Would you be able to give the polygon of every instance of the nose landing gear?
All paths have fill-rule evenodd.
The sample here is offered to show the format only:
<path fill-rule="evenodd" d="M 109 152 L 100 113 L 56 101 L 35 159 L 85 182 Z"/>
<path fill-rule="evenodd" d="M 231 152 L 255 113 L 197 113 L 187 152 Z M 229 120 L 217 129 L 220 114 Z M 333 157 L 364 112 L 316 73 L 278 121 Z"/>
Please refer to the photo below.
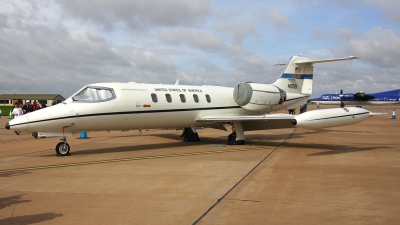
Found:
<path fill-rule="evenodd" d="M 55 150 L 57 154 L 57 156 L 68 156 L 72 155 L 68 152 L 70 152 L 70 147 L 68 143 L 67 142 L 66 137 L 63 137 L 63 139 L 59 139 L 63 141 L 61 142 L 59 142 L 56 146 Z"/>
<path fill-rule="evenodd" d="M 61 139 L 62 141 L 57 144 L 55 149 L 57 156 L 69 156 L 72 155 L 68 152 L 70 152 L 70 147 L 68 143 L 66 138 L 64 129 L 71 126 L 65 126 L 61 128 L 63 129 L 62 130 L 63 138 Z"/>

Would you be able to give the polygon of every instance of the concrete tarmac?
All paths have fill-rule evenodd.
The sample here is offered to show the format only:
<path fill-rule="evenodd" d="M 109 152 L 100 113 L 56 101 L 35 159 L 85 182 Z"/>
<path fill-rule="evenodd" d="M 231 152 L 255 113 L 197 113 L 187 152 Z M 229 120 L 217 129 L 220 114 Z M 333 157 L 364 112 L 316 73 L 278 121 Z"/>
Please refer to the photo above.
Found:
<path fill-rule="evenodd" d="M 399 106 L 367 108 L 372 111 L 389 113 L 385 115 L 372 117 L 358 124 L 319 130 L 287 129 L 246 132 L 246 146 L 224 146 L 229 132 L 210 129 L 198 130 L 201 141 L 194 143 L 183 143 L 179 137 L 182 131 L 170 130 L 143 130 L 143 136 L 137 131 L 88 132 L 88 139 L 79 139 L 79 133 L 68 139 L 72 155 L 67 157 L 56 157 L 54 149 L 60 138 L 34 138 L 25 132 L 19 135 L 4 129 L 8 117 L 0 117 L 0 224 L 400 224 L 400 218 L 400 118 L 392 120 L 392 107 L 400 111 Z"/>

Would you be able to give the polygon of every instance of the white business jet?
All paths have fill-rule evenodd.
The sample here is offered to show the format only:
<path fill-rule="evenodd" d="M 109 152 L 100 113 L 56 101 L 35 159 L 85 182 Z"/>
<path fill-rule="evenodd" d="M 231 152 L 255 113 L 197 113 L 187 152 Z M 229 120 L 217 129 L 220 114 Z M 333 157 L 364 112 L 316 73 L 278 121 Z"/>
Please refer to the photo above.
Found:
<path fill-rule="evenodd" d="M 231 124 L 234 131 L 228 137 L 228 144 L 245 144 L 245 131 L 287 128 L 297 128 L 316 129 L 358 123 L 373 114 L 367 110 L 355 107 L 314 110 L 299 115 L 275 114 L 266 114 L 272 111 L 295 108 L 305 104 L 312 92 L 313 74 L 313 64 L 327 62 L 356 59 L 358 57 L 339 58 L 320 60 L 312 60 L 298 56 L 293 56 L 287 64 L 278 64 L 286 66 L 280 78 L 274 84 L 250 83 L 240 83 L 235 88 L 216 86 L 203 86 L 181 85 L 178 82 L 174 85 L 126 83 L 99 83 L 87 85 L 60 104 L 24 115 L 10 121 L 6 125 L 6 129 L 31 132 L 37 132 L 39 137 L 50 136 L 59 136 L 63 137 L 56 147 L 56 153 L 61 156 L 70 155 L 70 148 L 66 138 L 74 132 L 89 131 L 132 130 L 163 128 L 185 128 L 182 134 L 184 141 L 200 141 L 195 127 L 200 126 L 226 130 L 224 124 Z"/>

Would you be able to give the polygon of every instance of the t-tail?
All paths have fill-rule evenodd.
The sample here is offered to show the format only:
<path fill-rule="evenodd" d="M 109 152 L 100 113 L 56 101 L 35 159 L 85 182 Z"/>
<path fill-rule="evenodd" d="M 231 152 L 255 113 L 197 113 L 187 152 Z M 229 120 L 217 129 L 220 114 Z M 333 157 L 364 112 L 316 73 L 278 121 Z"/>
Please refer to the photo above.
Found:
<path fill-rule="evenodd" d="M 313 75 L 313 64 L 318 63 L 339 61 L 357 59 L 357 57 L 351 56 L 347 58 L 338 58 L 318 60 L 310 60 L 310 59 L 298 56 L 293 56 L 287 64 L 276 64 L 286 66 L 280 78 L 275 83 L 271 84 L 252 83 L 252 82 L 238 84 L 234 89 L 233 96 L 236 103 L 243 108 L 252 111 L 263 112 L 269 110 L 271 111 L 278 110 L 284 107 L 288 109 L 293 109 L 305 104 L 312 93 Z"/>
<path fill-rule="evenodd" d="M 313 69 L 313 65 L 316 63 L 333 62 L 338 61 L 358 59 L 356 56 L 352 56 L 345 58 L 337 58 L 318 60 L 310 60 L 310 59 L 298 56 L 293 56 L 287 64 L 275 64 L 277 65 L 286 66 L 281 76 L 273 85 L 283 90 L 289 94 L 293 94 L 310 95 L 312 94 L 313 76 L 314 76 Z"/>

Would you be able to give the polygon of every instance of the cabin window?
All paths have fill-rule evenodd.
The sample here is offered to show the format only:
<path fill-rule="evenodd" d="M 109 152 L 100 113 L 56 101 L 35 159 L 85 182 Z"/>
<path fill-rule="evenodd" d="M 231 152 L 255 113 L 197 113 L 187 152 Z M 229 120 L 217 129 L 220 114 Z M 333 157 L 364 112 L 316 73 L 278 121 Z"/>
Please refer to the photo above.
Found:
<path fill-rule="evenodd" d="M 85 88 L 73 97 L 72 96 L 73 101 L 84 102 L 96 102 L 107 101 L 111 100 L 115 98 L 115 94 L 112 88 L 98 87 L 87 86 L 86 88 Z"/>
<path fill-rule="evenodd" d="M 212 102 L 211 101 L 210 95 L 206 94 L 205 96 L 208 103 Z"/>
<path fill-rule="evenodd" d="M 156 103 L 158 102 L 158 98 L 156 94 L 154 93 L 152 93 L 151 96 L 153 102 Z"/>
<path fill-rule="evenodd" d="M 172 98 L 170 94 L 166 94 L 165 97 L 166 95 L 166 99 L 168 103 L 171 103 L 172 102 Z"/>
<path fill-rule="evenodd" d="M 184 94 L 180 94 L 180 98 L 182 103 L 185 103 L 186 102 L 186 98 Z"/>
<path fill-rule="evenodd" d="M 197 103 L 199 102 L 199 99 L 197 94 L 193 94 L 194 101 Z"/>

